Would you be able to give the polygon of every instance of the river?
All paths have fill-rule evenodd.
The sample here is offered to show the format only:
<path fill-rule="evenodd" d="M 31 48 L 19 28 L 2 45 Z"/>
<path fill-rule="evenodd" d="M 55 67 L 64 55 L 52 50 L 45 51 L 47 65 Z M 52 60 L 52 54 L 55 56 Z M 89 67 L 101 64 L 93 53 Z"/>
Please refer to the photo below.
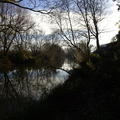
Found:
<path fill-rule="evenodd" d="M 0 73 L 0 96 L 6 98 L 10 98 L 19 96 L 27 98 L 31 98 L 37 100 L 39 100 L 41 96 L 47 95 L 52 89 L 59 85 L 64 83 L 65 81 L 69 76 L 69 74 L 61 69 L 65 69 L 67 72 L 67 70 L 71 70 L 72 68 L 70 64 L 65 61 L 63 65 L 60 69 L 53 70 L 49 69 L 33 69 L 21 68 L 13 70 L 14 71 L 4 72 Z"/>

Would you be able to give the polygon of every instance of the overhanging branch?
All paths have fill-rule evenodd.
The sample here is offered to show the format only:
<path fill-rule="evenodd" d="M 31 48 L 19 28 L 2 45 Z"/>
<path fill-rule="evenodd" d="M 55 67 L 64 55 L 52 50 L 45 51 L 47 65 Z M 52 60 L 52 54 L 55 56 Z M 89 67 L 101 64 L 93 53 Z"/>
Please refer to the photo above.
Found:
<path fill-rule="evenodd" d="M 20 5 L 14 2 L 6 1 L 0 0 L 0 3 L 6 3 L 14 5 L 21 8 L 29 10 L 34 12 L 38 12 L 44 14 L 50 14 L 54 8 L 51 8 L 49 11 L 45 10 L 35 10 L 35 9 L 23 6 Z"/>

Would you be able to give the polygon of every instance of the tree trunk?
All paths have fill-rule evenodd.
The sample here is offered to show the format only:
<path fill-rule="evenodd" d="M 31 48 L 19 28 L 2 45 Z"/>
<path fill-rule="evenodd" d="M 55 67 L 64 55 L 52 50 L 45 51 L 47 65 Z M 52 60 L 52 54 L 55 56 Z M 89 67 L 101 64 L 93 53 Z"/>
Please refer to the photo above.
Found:
<path fill-rule="evenodd" d="M 96 34 L 96 44 L 98 50 L 100 47 L 98 34 Z"/>

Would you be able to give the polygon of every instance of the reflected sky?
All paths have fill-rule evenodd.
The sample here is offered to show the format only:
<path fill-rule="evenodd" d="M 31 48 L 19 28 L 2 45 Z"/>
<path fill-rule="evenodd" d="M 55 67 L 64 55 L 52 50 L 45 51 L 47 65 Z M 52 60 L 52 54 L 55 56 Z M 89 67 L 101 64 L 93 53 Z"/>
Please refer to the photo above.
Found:
<path fill-rule="evenodd" d="M 68 74 L 65 72 L 61 70 L 53 70 L 55 71 L 49 70 L 41 69 L 36 70 L 18 69 L 19 70 L 15 70 L 8 73 L 0 73 L 0 96 L 4 97 L 15 98 L 21 96 L 19 97 L 24 97 L 31 98 L 36 100 L 40 99 L 41 95 L 46 95 L 55 87 L 60 84 L 63 84 L 66 79 L 68 78 Z"/>

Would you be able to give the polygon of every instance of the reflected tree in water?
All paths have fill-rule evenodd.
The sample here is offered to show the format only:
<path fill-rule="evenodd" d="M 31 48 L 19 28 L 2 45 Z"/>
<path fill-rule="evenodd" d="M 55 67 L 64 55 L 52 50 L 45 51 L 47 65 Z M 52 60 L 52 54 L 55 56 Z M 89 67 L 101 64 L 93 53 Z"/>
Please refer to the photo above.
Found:
<path fill-rule="evenodd" d="M 66 78 L 66 74 L 65 76 L 59 75 L 60 73 L 60 71 L 52 71 L 48 69 L 46 71 L 45 69 L 37 70 L 19 69 L 13 71 L 8 73 L 4 73 L 0 75 L 1 81 L 1 88 L 0 86 L 1 92 L 1 96 L 4 97 L 17 98 L 21 97 L 26 98 L 26 97 L 30 99 L 40 99 L 41 96 L 46 95 L 50 92 L 50 90 L 59 84 L 62 84 Z"/>
<path fill-rule="evenodd" d="M 3 119 L 1 118 L 12 116 L 10 115 L 16 116 L 24 111 L 28 111 L 26 110 L 35 102 L 43 98 L 55 87 L 59 84 L 65 83 L 64 82 L 67 77 L 67 74 L 61 75 L 60 71 L 56 70 L 57 71 L 51 71 L 50 69 L 46 70 L 45 69 L 35 70 L 22 69 L 24 68 L 20 69 L 19 69 L 9 72 L 0 73 L 0 118 Z"/>

